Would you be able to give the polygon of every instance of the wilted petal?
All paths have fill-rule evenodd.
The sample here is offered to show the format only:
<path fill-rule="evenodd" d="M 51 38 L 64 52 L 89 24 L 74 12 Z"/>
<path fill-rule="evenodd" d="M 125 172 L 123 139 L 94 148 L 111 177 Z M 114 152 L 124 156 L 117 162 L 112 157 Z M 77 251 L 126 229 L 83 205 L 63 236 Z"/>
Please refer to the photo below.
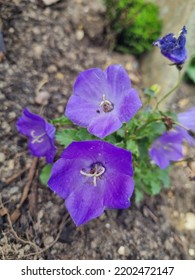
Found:
<path fill-rule="evenodd" d="M 187 52 L 185 46 L 186 40 L 185 36 L 187 32 L 187 30 L 185 26 L 184 26 L 180 32 L 178 39 L 176 38 L 175 37 L 173 33 L 171 33 L 159 39 L 152 44 L 156 46 L 157 46 L 161 49 L 161 53 L 170 60 L 176 64 L 178 64 L 179 65 L 184 63 L 187 58 Z"/>

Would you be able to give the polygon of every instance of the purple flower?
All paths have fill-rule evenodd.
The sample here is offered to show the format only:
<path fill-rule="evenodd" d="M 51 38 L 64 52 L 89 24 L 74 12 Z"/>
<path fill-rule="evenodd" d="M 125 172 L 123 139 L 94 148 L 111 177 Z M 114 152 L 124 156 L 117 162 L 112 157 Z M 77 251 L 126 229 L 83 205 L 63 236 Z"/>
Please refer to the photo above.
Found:
<path fill-rule="evenodd" d="M 65 204 L 72 218 L 77 226 L 86 223 L 90 220 L 99 216 L 108 208 L 116 208 L 120 209 L 130 207 L 130 198 L 133 192 L 134 186 L 133 176 L 132 157 L 131 153 L 121 148 L 116 147 L 110 143 L 99 140 L 90 141 L 72 142 L 63 152 L 60 159 L 54 164 L 48 184 L 52 190 L 65 200 Z"/>
<path fill-rule="evenodd" d="M 178 132 L 179 130 L 182 136 L 183 134 L 183 137 L 190 145 L 195 146 L 195 107 L 192 107 L 192 108 L 185 112 L 178 114 L 178 120 L 181 125 L 183 125 L 183 128 L 179 126 L 177 128 Z"/>
<path fill-rule="evenodd" d="M 185 26 L 184 26 L 180 32 L 180 33 L 177 39 L 173 33 L 171 33 L 159 39 L 153 43 L 154 46 L 158 46 L 161 50 L 161 53 L 170 60 L 176 64 L 179 65 L 183 64 L 187 58 L 187 52 L 185 46 L 186 40 L 185 35 L 187 32 L 187 30 Z"/>
<path fill-rule="evenodd" d="M 182 151 L 182 147 L 183 137 L 179 132 L 172 130 L 166 132 L 164 132 L 163 135 L 156 139 L 153 143 L 150 150 L 149 149 L 149 154 L 151 158 L 161 169 L 165 169 L 169 166 L 171 161 L 177 161 L 183 157 Z"/>
<path fill-rule="evenodd" d="M 132 118 L 142 105 L 137 92 L 134 88 L 131 87 L 131 83 L 127 73 L 121 65 L 111 65 L 104 71 L 98 68 L 89 69 L 81 73 L 80 74 L 75 82 L 73 95 L 69 99 L 66 109 L 65 114 L 69 119 L 79 126 L 86 127 L 90 133 L 98 137 L 103 138 L 117 130 L 121 127 L 123 122 L 127 122 Z"/>
<path fill-rule="evenodd" d="M 55 131 L 55 127 L 47 122 L 41 117 L 38 115 L 31 113 L 26 107 L 23 111 L 23 116 L 18 119 L 16 126 L 19 132 L 24 135 L 28 137 L 29 139 L 28 146 L 29 144 L 29 149 L 32 155 L 38 157 L 46 157 L 47 164 L 48 163 L 52 163 L 56 153 L 56 148 L 54 144 Z"/>

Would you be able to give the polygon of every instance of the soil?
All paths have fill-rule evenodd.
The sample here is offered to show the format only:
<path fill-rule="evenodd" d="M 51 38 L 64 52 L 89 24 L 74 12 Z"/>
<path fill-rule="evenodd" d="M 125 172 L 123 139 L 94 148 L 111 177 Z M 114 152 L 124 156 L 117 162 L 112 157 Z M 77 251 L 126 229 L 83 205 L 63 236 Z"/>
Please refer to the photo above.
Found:
<path fill-rule="evenodd" d="M 111 51 L 109 39 L 105 40 L 105 31 L 107 24 L 105 17 L 105 8 L 100 1 L 74 0 L 61 0 L 50 6 L 44 5 L 42 1 L 34 0 L 14 0 L 10 1 L 0 1 L 1 28 L 3 33 L 6 51 L 0 65 L 0 118 L 1 122 L 0 133 L 1 140 L 0 165 L 0 259 L 128 259 L 195 259 L 195 182 L 189 180 L 189 169 L 184 165 L 175 166 L 171 174 L 171 189 L 163 189 L 160 195 L 152 197 L 146 196 L 141 203 L 136 204 L 133 197 L 132 206 L 127 210 L 110 210 L 100 217 L 83 226 L 76 228 L 65 209 L 64 201 L 39 182 L 38 176 L 41 168 L 46 162 L 42 159 L 38 161 L 32 158 L 28 152 L 26 139 L 17 132 L 15 125 L 17 119 L 21 114 L 24 107 L 47 118 L 60 117 L 63 113 L 67 100 L 71 93 L 75 79 L 79 72 L 89 68 L 98 67 L 105 69 L 109 64 L 120 63 L 125 67 L 135 87 L 142 93 L 141 75 L 139 62 L 133 57 L 129 55 L 122 55 Z M 195 102 L 193 95 L 194 88 L 183 84 L 170 107 L 179 111 L 191 107 Z M 195 151 L 186 147 L 186 152 L 195 155 Z"/>

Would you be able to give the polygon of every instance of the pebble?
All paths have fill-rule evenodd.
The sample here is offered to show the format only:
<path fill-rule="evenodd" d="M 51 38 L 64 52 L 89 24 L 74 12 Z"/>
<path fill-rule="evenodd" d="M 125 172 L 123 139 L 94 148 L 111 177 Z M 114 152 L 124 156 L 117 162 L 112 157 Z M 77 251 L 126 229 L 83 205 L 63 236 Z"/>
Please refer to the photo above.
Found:
<path fill-rule="evenodd" d="M 48 103 L 48 99 L 49 101 L 50 96 L 49 92 L 45 91 L 40 91 L 35 98 L 35 102 L 40 105 L 47 105 Z"/>
<path fill-rule="evenodd" d="M 58 2 L 60 0 L 42 0 L 45 5 L 48 6 Z"/>
<path fill-rule="evenodd" d="M 42 54 L 43 50 L 42 46 L 38 44 L 34 44 L 32 49 L 33 51 L 33 53 L 36 58 L 40 58 Z"/>
<path fill-rule="evenodd" d="M 57 107 L 57 111 L 60 113 L 64 113 L 65 107 L 66 106 L 60 105 Z"/>
<path fill-rule="evenodd" d="M 11 159 L 7 161 L 8 170 L 13 170 L 15 166 L 14 160 L 12 159 Z"/>
<path fill-rule="evenodd" d="M 52 64 L 53 65 L 50 65 L 47 69 L 48 73 L 53 73 L 57 72 L 57 67 L 56 66 Z"/>
<path fill-rule="evenodd" d="M 84 31 L 82 30 L 77 30 L 75 35 L 77 40 L 80 41 L 84 38 Z"/>
<path fill-rule="evenodd" d="M 190 230 L 195 230 L 195 214 L 191 212 L 187 212 L 189 213 L 186 213 L 185 218 L 185 229 Z"/>
<path fill-rule="evenodd" d="M 18 192 L 18 187 L 15 186 L 11 188 L 9 192 L 11 195 L 12 195 Z"/>
<path fill-rule="evenodd" d="M 44 240 L 44 245 L 47 246 L 51 244 L 54 240 L 55 239 L 51 236 L 47 236 Z"/>
<path fill-rule="evenodd" d="M 5 157 L 6 158 L 4 153 L 0 152 L 0 163 L 3 163 L 5 161 Z"/>
<path fill-rule="evenodd" d="M 17 116 L 15 112 L 9 112 L 8 114 L 8 118 L 11 120 L 15 119 Z"/>
<path fill-rule="evenodd" d="M 125 247 L 124 246 L 120 246 L 120 248 L 118 250 L 118 254 L 122 256 L 125 256 Z"/>
<path fill-rule="evenodd" d="M 56 79 L 59 80 L 64 80 L 64 74 L 60 72 L 57 72 L 55 76 Z"/>
<path fill-rule="evenodd" d="M 187 106 L 185 105 L 188 105 L 189 101 L 190 101 L 189 98 L 185 98 L 181 99 L 178 103 L 179 106 L 181 109 Z"/>
<path fill-rule="evenodd" d="M 195 254 L 195 250 L 191 248 L 188 250 L 189 255 L 193 257 Z"/>

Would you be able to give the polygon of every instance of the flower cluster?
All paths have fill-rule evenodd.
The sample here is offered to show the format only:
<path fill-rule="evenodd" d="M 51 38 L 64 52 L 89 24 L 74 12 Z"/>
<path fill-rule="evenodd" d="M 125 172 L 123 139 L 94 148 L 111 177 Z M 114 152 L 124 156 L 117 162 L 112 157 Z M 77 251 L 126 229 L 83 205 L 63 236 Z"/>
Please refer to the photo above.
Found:
<path fill-rule="evenodd" d="M 53 165 L 52 170 L 47 183 L 51 190 L 58 194 L 65 202 L 66 207 L 76 225 L 79 226 L 99 216 L 107 209 L 113 208 L 124 209 L 129 207 L 134 188 L 134 181 L 138 182 L 139 191 L 144 184 L 147 192 L 151 190 L 152 195 L 157 193 L 159 181 L 154 175 L 154 171 L 160 177 L 160 184 L 167 181 L 164 171 L 171 163 L 179 160 L 184 157 L 182 147 L 184 140 L 195 147 L 195 107 L 177 115 L 177 121 L 169 117 L 162 117 L 163 113 L 157 110 L 161 100 L 157 102 L 157 106 L 152 109 L 144 109 L 143 114 L 137 113 L 142 106 L 138 93 L 132 86 L 128 74 L 121 65 L 111 65 L 104 71 L 98 68 L 89 69 L 80 73 L 75 82 L 73 92 L 67 104 L 63 118 L 55 119 L 49 123 L 43 118 L 38 115 L 31 113 L 28 109 L 24 109 L 23 114 L 18 120 L 16 125 L 19 132 L 28 137 L 29 150 L 33 156 L 46 158 L 47 163 L 52 163 L 56 154 L 56 148 L 54 142 L 56 133 L 56 141 L 68 135 L 71 140 L 68 144 L 62 141 L 65 148 L 60 157 Z M 185 61 L 187 57 L 185 46 L 185 35 L 187 31 L 184 26 L 177 38 L 171 33 L 157 40 L 154 45 L 160 47 L 162 54 L 175 63 L 178 69 Z M 58 124 L 57 129 L 65 124 L 67 119 L 71 127 L 61 131 L 56 131 L 54 124 Z M 107 137 L 105 142 L 94 137 L 103 138 Z M 161 122 L 153 126 L 155 121 Z M 172 89 L 165 97 L 174 91 Z M 157 165 L 151 164 L 151 159 Z M 133 160 L 135 164 L 133 169 Z"/>

